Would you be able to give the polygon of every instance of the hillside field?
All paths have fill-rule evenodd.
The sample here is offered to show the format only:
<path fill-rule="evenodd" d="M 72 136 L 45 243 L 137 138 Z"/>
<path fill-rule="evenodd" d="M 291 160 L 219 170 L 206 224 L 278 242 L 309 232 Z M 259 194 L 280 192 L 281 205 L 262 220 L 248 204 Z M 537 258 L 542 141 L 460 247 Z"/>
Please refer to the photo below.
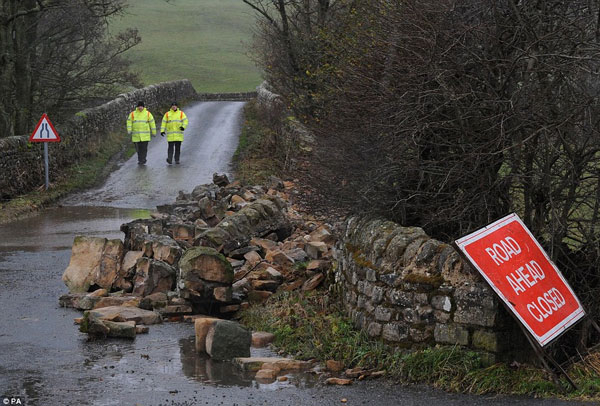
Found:
<path fill-rule="evenodd" d="M 125 15 L 113 18 L 110 24 L 111 34 L 129 27 L 137 28 L 143 41 L 124 55 L 133 62 L 133 70 L 138 71 L 145 85 L 166 81 L 185 78 L 190 79 L 198 92 L 227 92 L 252 91 L 261 81 L 260 72 L 248 55 L 255 18 L 249 7 L 239 0 L 130 0 Z"/>

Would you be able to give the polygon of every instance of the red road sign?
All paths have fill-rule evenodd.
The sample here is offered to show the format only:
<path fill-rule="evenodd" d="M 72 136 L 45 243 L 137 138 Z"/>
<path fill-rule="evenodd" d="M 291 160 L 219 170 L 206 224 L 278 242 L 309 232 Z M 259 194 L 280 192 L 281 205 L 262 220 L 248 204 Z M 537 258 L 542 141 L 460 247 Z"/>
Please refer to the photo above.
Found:
<path fill-rule="evenodd" d="M 585 312 L 576 296 L 560 272 L 518 216 L 514 213 L 456 241 L 457 246 L 472 264 L 482 275 L 494 290 L 542 347 L 548 344 L 584 316 Z"/>
<path fill-rule="evenodd" d="M 50 121 L 46 113 L 44 113 L 40 119 L 29 139 L 29 142 L 59 142 L 61 141 L 58 133 Z"/>

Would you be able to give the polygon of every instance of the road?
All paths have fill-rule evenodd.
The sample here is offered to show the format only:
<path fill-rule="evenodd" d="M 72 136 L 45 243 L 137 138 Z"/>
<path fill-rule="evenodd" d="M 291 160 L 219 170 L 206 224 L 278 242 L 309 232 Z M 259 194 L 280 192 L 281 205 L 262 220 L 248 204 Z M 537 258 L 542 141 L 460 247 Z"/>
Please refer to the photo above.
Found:
<path fill-rule="evenodd" d="M 101 187 L 85 193 L 78 194 L 64 201 L 64 205 L 105 206 L 125 208 L 153 208 L 157 205 L 172 202 L 180 190 L 189 192 L 197 185 L 212 182 L 213 172 L 229 173 L 231 158 L 236 149 L 240 128 L 243 102 L 199 102 L 183 108 L 189 120 L 181 150 L 180 165 L 166 163 L 167 153 L 167 140 L 159 135 L 152 139 L 149 145 L 146 165 L 138 165 L 136 159 L 130 159 L 111 175 Z M 159 133 L 161 117 L 157 117 L 157 133 Z"/>
<path fill-rule="evenodd" d="M 227 172 L 239 133 L 242 103 L 211 102 L 185 106 L 190 121 L 183 147 L 181 165 L 168 166 L 166 162 L 166 141 L 159 137 L 151 141 L 147 166 L 138 166 L 134 157 L 126 162 L 99 188 L 67 198 L 60 207 L 44 210 L 35 217 L 0 226 L 0 403 L 6 398 L 17 397 L 26 405 L 327 405 L 339 405 L 344 398 L 347 405 L 516 405 L 575 405 L 584 403 L 505 397 L 483 397 L 449 394 L 420 386 L 403 387 L 381 381 L 361 382 L 349 387 L 326 387 L 315 383 L 311 375 L 292 375 L 289 381 L 264 385 L 239 372 L 228 363 L 213 362 L 195 354 L 193 324 L 167 323 L 151 327 L 149 334 L 139 336 L 133 341 L 118 340 L 88 341 L 87 336 L 79 332 L 73 321 L 81 312 L 58 307 L 58 297 L 67 291 L 60 278 L 69 261 L 71 244 L 75 235 L 84 235 L 123 238 L 118 226 L 135 218 L 146 218 L 155 205 L 172 202 L 179 190 L 190 190 L 198 184 L 211 182 L 213 172 Z"/>

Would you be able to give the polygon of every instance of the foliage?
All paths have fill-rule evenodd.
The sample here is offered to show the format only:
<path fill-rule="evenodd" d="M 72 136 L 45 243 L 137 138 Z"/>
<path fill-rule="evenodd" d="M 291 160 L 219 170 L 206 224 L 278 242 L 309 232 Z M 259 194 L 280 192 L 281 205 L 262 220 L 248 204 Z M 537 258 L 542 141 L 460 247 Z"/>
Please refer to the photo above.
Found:
<path fill-rule="evenodd" d="M 591 314 L 600 314 L 600 298 L 594 294 L 600 285 L 600 229 L 600 135 L 598 123 L 599 89 L 596 83 L 600 58 L 598 4 L 582 0 L 571 1 L 517 2 L 510 0 L 459 0 L 251 1 L 260 16 L 260 42 L 256 45 L 269 82 L 297 115 L 309 123 L 319 138 L 318 159 L 324 169 L 311 175 L 314 183 L 357 211 L 379 214 L 405 225 L 419 225 L 435 238 L 450 241 L 512 212 L 517 212 L 570 280 Z M 589 324 L 583 324 L 578 337 L 568 344 L 572 348 L 584 345 L 589 336 Z M 327 19 L 318 20 L 319 11 L 325 10 Z"/>
<path fill-rule="evenodd" d="M 254 306 L 242 312 L 242 321 L 252 329 L 272 332 L 275 336 L 275 345 L 298 358 L 303 359 L 318 359 L 322 360 L 333 359 L 344 362 L 345 366 L 362 366 L 372 368 L 378 367 L 381 360 L 382 346 L 369 340 L 364 333 L 353 329 L 350 322 L 343 317 L 341 312 L 334 302 L 329 301 L 329 296 L 315 292 L 307 294 L 292 292 L 283 292 L 270 298 L 266 306 Z"/>
<path fill-rule="evenodd" d="M 276 151 L 274 145 L 275 130 L 269 129 L 261 118 L 255 102 L 251 101 L 246 104 L 244 108 L 244 122 L 236 151 L 233 158 L 237 178 L 241 181 L 248 184 L 260 184 L 267 180 L 269 176 L 278 174 L 280 171 L 280 164 L 276 158 Z"/>

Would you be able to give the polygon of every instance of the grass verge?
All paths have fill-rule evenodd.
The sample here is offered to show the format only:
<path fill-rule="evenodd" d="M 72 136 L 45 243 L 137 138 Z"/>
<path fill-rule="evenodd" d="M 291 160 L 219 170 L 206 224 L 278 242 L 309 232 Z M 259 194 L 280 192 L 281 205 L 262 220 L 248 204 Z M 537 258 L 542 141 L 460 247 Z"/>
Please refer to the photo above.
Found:
<path fill-rule="evenodd" d="M 571 367 L 568 372 L 580 389 L 564 394 L 551 381 L 547 371 L 528 365 L 520 364 L 512 366 L 502 363 L 490 365 L 484 354 L 467 350 L 457 346 L 435 347 L 417 351 L 411 351 L 387 345 L 380 341 L 369 339 L 366 334 L 354 329 L 350 320 L 344 315 L 338 302 L 325 292 L 283 292 L 273 296 L 264 305 L 251 307 L 241 313 L 242 322 L 253 330 L 272 332 L 275 336 L 275 345 L 286 353 L 301 359 L 316 359 L 322 361 L 333 359 L 343 362 L 346 368 L 360 367 L 370 370 L 385 370 L 388 377 L 402 383 L 424 383 L 449 391 L 477 394 L 497 393 L 541 397 L 559 397 L 582 400 L 600 400 L 600 353 L 596 352 Z M 563 386 L 567 388 L 567 382 L 563 381 Z"/>
<path fill-rule="evenodd" d="M 281 171 L 281 165 L 274 155 L 273 139 L 274 137 L 273 131 L 264 126 L 259 117 L 257 107 L 255 101 L 249 101 L 244 108 L 244 122 L 238 145 L 233 157 L 233 161 L 236 178 L 246 184 L 262 184 L 272 175 L 280 175 Z"/>
<path fill-rule="evenodd" d="M 103 138 L 102 144 L 90 148 L 89 157 L 63 170 L 57 174 L 51 174 L 53 178 L 48 190 L 42 185 L 33 191 L 0 204 L 0 224 L 8 222 L 31 214 L 55 202 L 69 193 L 94 186 L 107 177 L 113 167 L 112 163 L 116 163 L 119 158 L 131 156 L 134 152 L 132 147 L 125 150 L 129 137 L 121 133 L 113 133 Z"/>

